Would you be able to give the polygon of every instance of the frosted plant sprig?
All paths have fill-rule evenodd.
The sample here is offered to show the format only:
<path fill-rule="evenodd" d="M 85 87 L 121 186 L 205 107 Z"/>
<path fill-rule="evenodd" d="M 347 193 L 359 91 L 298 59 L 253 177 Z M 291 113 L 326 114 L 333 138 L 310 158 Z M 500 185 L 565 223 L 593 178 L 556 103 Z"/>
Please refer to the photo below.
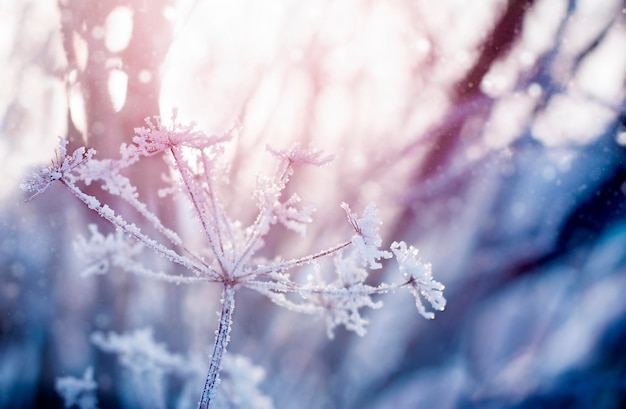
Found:
<path fill-rule="evenodd" d="M 135 128 L 135 135 L 133 141 L 140 153 L 148 156 L 159 152 L 163 152 L 167 151 L 173 147 L 187 147 L 197 149 L 202 149 L 209 148 L 223 142 L 230 140 L 236 127 L 221 135 L 208 136 L 196 128 L 195 123 L 187 124 L 182 124 L 177 119 L 177 110 L 173 110 L 171 118 L 170 125 L 163 124 L 161 117 L 157 116 L 144 119 L 147 126 Z"/>
<path fill-rule="evenodd" d="M 315 291 L 320 285 L 312 285 L 311 295 L 304 295 L 322 308 L 321 313 L 325 319 L 327 327 L 327 334 L 329 338 L 334 338 L 334 329 L 340 325 L 344 325 L 346 329 L 353 331 L 362 337 L 366 332 L 365 327 L 369 322 L 361 316 L 361 308 L 379 309 L 383 306 L 382 301 L 374 301 L 370 296 L 388 291 L 383 287 L 374 287 L 363 283 L 368 276 L 368 272 L 360 266 L 358 260 L 352 251 L 351 256 L 345 257 L 341 254 L 334 257 L 334 265 L 337 275 L 336 281 L 329 286 L 322 287 L 320 291 Z M 336 288 L 334 293 L 328 290 L 331 288 Z M 319 277 L 317 281 L 322 281 Z"/>
<path fill-rule="evenodd" d="M 27 201 L 31 200 L 48 189 L 53 183 L 64 178 L 69 179 L 73 179 L 73 172 L 78 168 L 88 162 L 95 154 L 95 150 L 91 149 L 87 150 L 83 147 L 76 150 L 70 155 L 67 154 L 67 147 L 68 141 L 59 137 L 59 145 L 55 153 L 55 158 L 51 161 L 51 165 L 41 169 L 20 185 L 21 188 L 31 194 Z"/>
<path fill-rule="evenodd" d="M 148 328 L 142 328 L 125 334 L 96 332 L 91 335 L 91 342 L 104 352 L 113 353 L 118 356 L 123 366 L 132 371 L 139 373 L 147 373 L 154 372 L 165 373 L 173 371 L 185 371 L 186 363 L 184 359 L 179 355 L 169 352 L 164 344 L 155 342 L 152 329 Z"/>
<path fill-rule="evenodd" d="M 419 297 L 424 297 L 437 310 L 444 309 L 443 285 L 433 280 L 430 266 L 419 262 L 413 247 L 407 250 L 403 242 L 393 244 L 390 251 L 382 250 L 381 225 L 376 204 L 368 204 L 360 217 L 345 203 L 340 204 L 354 233 L 343 241 L 288 260 L 276 256 L 270 261 L 257 255 L 272 227 L 279 223 L 304 236 L 307 225 L 313 221 L 313 205 L 301 203 L 297 194 L 284 195 L 293 174 L 300 165 L 325 166 L 333 158 L 312 147 L 303 147 L 297 144 L 286 150 L 267 148 L 277 161 L 273 174 L 259 176 L 251 205 L 258 207 L 257 215 L 249 225 L 234 220 L 225 204 L 235 200 L 226 196 L 229 166 L 224 154 L 226 143 L 232 143 L 234 128 L 220 136 L 207 136 L 194 126 L 179 123 L 175 112 L 170 125 L 165 125 L 159 117 L 146 119 L 146 127 L 136 129 L 131 143 L 120 146 L 120 158 L 95 159 L 93 150 L 79 149 L 69 155 L 63 142 L 52 165 L 43 169 L 22 186 L 36 197 L 54 182 L 59 182 L 86 206 L 116 228 L 116 233 L 104 237 L 95 227 L 90 227 L 91 238 L 79 238 L 77 247 L 88 260 L 88 272 L 100 272 L 111 266 L 133 274 L 176 283 L 216 282 L 222 286 L 220 319 L 199 408 L 208 409 L 217 386 L 224 356 L 229 342 L 235 303 L 235 293 L 244 286 L 266 296 L 277 305 L 325 319 L 329 338 L 340 325 L 360 335 L 366 334 L 367 319 L 362 315 L 363 310 L 380 308 L 383 302 L 375 298 L 390 291 L 405 288 L 414 294 L 419 312 L 427 318 L 435 316 L 424 309 Z M 192 210 L 206 241 L 196 248 L 187 247 L 185 238 L 167 226 L 139 199 L 138 190 L 123 172 L 145 158 L 161 155 L 172 174 L 163 180 L 172 185 L 166 190 L 181 193 L 173 198 L 183 200 Z M 400 271 L 408 278 L 402 285 L 375 283 L 369 271 L 383 268 L 381 261 L 396 255 Z M 152 271 L 138 260 L 144 251 L 151 251 L 184 268 L 185 274 L 179 275 Z M 106 203 L 84 191 L 86 185 L 97 185 L 115 199 Z M 292 271 L 312 265 L 316 272 L 305 283 L 293 276 Z M 138 217 L 137 224 L 122 216 L 117 208 L 122 202 L 130 205 Z M 158 238 L 148 234 L 142 225 L 149 225 Z M 326 264 L 322 259 L 334 259 Z"/>
<path fill-rule="evenodd" d="M 380 226 L 382 223 L 378 217 L 378 211 L 374 203 L 370 203 L 366 208 L 362 218 L 357 218 L 357 215 L 353 213 L 347 203 L 342 202 L 341 206 L 345 211 L 350 223 L 357 234 L 353 237 L 352 242 L 362 258 L 364 266 L 368 266 L 372 269 L 380 269 L 383 265 L 378 261 L 381 259 L 389 259 L 392 255 L 390 252 L 378 249 L 382 245 L 382 240 L 379 234 Z"/>
<path fill-rule="evenodd" d="M 151 328 L 145 328 L 122 334 L 111 332 L 107 333 L 97 332 L 92 333 L 91 338 L 92 343 L 105 352 L 117 355 L 122 366 L 130 372 L 134 395 L 139 401 L 137 407 L 161 409 L 166 409 L 165 399 L 164 376 L 170 373 L 177 373 L 185 375 L 193 369 L 186 359 L 177 354 L 169 352 L 164 344 L 155 341 Z"/>
<path fill-rule="evenodd" d="M 428 319 L 434 319 L 434 312 L 427 312 L 421 300 L 421 296 L 428 301 L 435 310 L 444 311 L 446 304 L 446 300 L 443 295 L 444 285 L 433 279 L 432 272 L 432 267 L 430 263 L 422 263 L 418 256 L 418 251 L 414 246 L 407 247 L 406 242 L 396 242 L 394 241 L 390 247 L 398 262 L 400 272 L 407 278 L 407 282 L 402 286 L 407 287 L 414 296 L 416 300 L 416 305 L 421 315 Z"/>
<path fill-rule="evenodd" d="M 98 400 L 96 394 L 97 388 L 97 384 L 93 377 L 93 368 L 88 366 L 82 378 L 78 378 L 70 376 L 56 378 L 55 389 L 63 399 L 65 408 L 77 407 L 80 409 L 98 409 Z"/>
<path fill-rule="evenodd" d="M 220 402 L 225 401 L 222 405 L 224 408 L 243 409 L 247 408 L 264 409 L 274 409 L 273 401 L 259 391 L 259 385 L 266 375 L 263 369 L 254 365 L 248 358 L 238 355 L 229 354 L 224 361 L 224 371 L 227 376 L 225 380 L 221 385 L 221 394 L 217 396 Z"/>
<path fill-rule="evenodd" d="M 141 242 L 134 241 L 126 237 L 121 230 L 106 236 L 99 232 L 97 225 L 91 223 L 88 227 L 90 233 L 90 237 L 80 236 L 73 242 L 73 246 L 76 253 L 86 262 L 86 266 L 82 273 L 84 275 L 99 274 L 103 274 L 109 271 L 112 266 L 119 267 L 127 264 L 142 251 L 144 247 Z"/>
<path fill-rule="evenodd" d="M 334 160 L 334 155 L 323 154 L 324 152 L 311 146 L 304 148 L 298 143 L 294 143 L 291 148 L 281 150 L 275 149 L 268 145 L 267 150 L 280 160 L 277 173 L 281 182 L 286 183 L 293 174 L 293 165 L 306 164 L 320 167 L 326 165 Z"/>
<path fill-rule="evenodd" d="M 101 351 L 116 356 L 122 367 L 127 370 L 132 381 L 133 395 L 138 401 L 139 406 L 143 408 L 167 408 L 166 377 L 171 377 L 184 381 L 185 386 L 181 394 L 174 399 L 178 408 L 189 408 L 194 403 L 187 390 L 192 385 L 205 374 L 205 365 L 197 359 L 170 352 L 164 343 L 156 341 L 152 329 L 148 327 L 122 333 L 97 331 L 91 334 L 91 342 Z M 265 377 L 265 372 L 262 368 L 255 366 L 248 358 L 235 354 L 224 355 L 223 370 L 225 378 L 220 384 L 215 396 L 215 403 L 218 408 L 256 408 L 270 409 L 274 407 L 272 401 L 261 393 L 259 385 Z M 73 397 L 83 393 L 82 389 L 75 387 L 69 389 L 76 391 L 66 403 L 77 402 Z M 71 379 L 74 383 L 95 389 L 95 382 L 90 383 Z M 89 378 L 93 372 L 90 367 Z"/>
<path fill-rule="evenodd" d="M 140 241 L 132 240 L 121 230 L 105 235 L 99 232 L 97 225 L 91 223 L 88 227 L 91 236 L 86 237 L 81 235 L 73 242 L 74 249 L 78 256 L 86 263 L 81 275 L 105 274 L 113 267 L 132 274 L 163 281 L 179 284 L 187 284 L 202 281 L 211 281 L 206 277 L 174 275 L 154 271 L 144 266 L 136 260 L 146 246 Z"/>

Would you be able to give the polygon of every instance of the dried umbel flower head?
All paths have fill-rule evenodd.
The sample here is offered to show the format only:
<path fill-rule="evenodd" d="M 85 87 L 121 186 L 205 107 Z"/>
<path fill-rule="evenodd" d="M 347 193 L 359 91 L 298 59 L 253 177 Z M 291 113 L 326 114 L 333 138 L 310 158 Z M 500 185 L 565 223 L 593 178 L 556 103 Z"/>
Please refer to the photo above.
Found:
<path fill-rule="evenodd" d="M 91 238 L 79 238 L 76 247 L 91 265 L 89 272 L 103 272 L 111 266 L 140 276 L 182 284 L 205 282 L 219 283 L 223 289 L 219 325 L 199 408 L 208 408 L 218 383 L 222 360 L 229 342 L 235 303 L 234 293 L 243 286 L 268 297 L 274 303 L 297 312 L 318 316 L 325 320 L 330 338 L 338 325 L 362 335 L 366 333 L 367 320 L 361 315 L 364 308 L 381 308 L 383 303 L 374 297 L 394 290 L 406 288 L 414 295 L 418 311 L 430 320 L 435 314 L 425 310 L 421 298 L 426 299 L 435 310 L 444 310 L 443 285 L 433 279 L 430 264 L 424 264 L 417 257 L 417 250 L 403 242 L 394 242 L 389 250 L 381 249 L 383 241 L 380 235 L 381 221 L 375 204 L 368 204 L 361 217 L 345 203 L 341 205 L 354 232 L 352 236 L 325 249 L 287 260 L 276 257 L 271 261 L 255 256 L 276 223 L 306 236 L 307 225 L 313 221 L 313 205 L 301 203 L 297 193 L 285 198 L 284 192 L 298 165 L 324 166 L 333 158 L 314 148 L 295 144 L 287 150 L 267 149 L 278 160 L 274 174 L 259 176 L 251 205 L 257 207 L 257 215 L 248 226 L 234 219 L 226 205 L 225 174 L 219 171 L 229 167 L 222 164 L 225 144 L 232 143 L 234 129 L 220 136 L 207 136 L 193 125 L 179 124 L 174 112 L 171 125 L 164 125 L 159 117 L 146 120 L 146 127 L 136 129 L 132 144 L 121 146 L 119 159 L 96 159 L 94 151 L 81 148 L 69 155 L 63 141 L 51 166 L 44 168 L 23 185 L 34 197 L 47 189 L 51 183 L 59 182 L 84 204 L 117 229 L 116 233 L 106 236 L 90 226 Z M 126 168 L 148 157 L 162 155 L 175 177 L 167 178 L 170 190 L 184 193 L 176 197 L 190 205 L 205 237 L 205 245 L 192 249 L 177 232 L 169 228 L 140 199 L 136 188 L 124 172 Z M 405 280 L 401 285 L 382 283 L 372 286 L 369 271 L 383 268 L 381 261 L 395 257 Z M 176 275 L 152 270 L 140 262 L 143 251 L 152 251 L 179 265 L 186 273 Z M 334 279 L 326 280 L 319 264 L 311 280 L 302 283 L 290 274 L 302 266 L 314 264 L 323 257 L 334 257 L 334 263 L 327 263 Z M 115 203 L 129 205 L 158 235 L 157 239 L 119 214 Z M 121 201 L 105 203 L 85 192 L 84 186 L 94 184 Z"/>

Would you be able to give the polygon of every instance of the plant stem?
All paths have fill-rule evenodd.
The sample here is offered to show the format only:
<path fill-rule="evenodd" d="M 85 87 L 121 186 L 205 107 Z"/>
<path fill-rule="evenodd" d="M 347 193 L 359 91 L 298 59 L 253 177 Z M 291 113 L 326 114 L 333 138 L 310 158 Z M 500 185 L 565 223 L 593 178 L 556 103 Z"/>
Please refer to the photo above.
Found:
<path fill-rule="evenodd" d="M 232 285 L 227 283 L 224 287 L 222 297 L 222 307 L 220 317 L 219 324 L 209 368 L 202 395 L 199 404 L 199 409 L 208 409 L 210 406 L 210 401 L 214 394 L 219 382 L 219 375 L 221 368 L 221 363 L 230 339 L 230 333 L 232 322 L 232 315 L 234 308 L 234 289 Z"/>

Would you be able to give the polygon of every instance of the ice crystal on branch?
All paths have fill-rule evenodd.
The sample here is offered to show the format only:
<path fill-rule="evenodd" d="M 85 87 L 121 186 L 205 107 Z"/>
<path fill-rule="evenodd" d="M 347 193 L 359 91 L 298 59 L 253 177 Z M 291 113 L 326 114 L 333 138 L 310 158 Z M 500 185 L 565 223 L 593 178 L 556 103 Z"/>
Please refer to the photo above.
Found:
<path fill-rule="evenodd" d="M 324 155 L 323 151 L 315 149 L 311 146 L 303 149 L 299 143 L 294 143 L 290 149 L 286 150 L 277 150 L 267 145 L 268 152 L 269 151 L 281 161 L 278 169 L 278 173 L 284 181 L 286 183 L 293 173 L 293 165 L 300 164 L 305 164 L 317 166 L 319 167 L 329 163 L 334 159 L 334 155 Z"/>
<path fill-rule="evenodd" d="M 405 242 L 393 242 L 391 248 L 398 262 L 400 271 L 408 280 L 405 286 L 407 286 L 416 299 L 416 305 L 421 315 L 428 319 L 434 319 L 434 313 L 426 311 L 421 299 L 421 296 L 428 301 L 435 310 L 441 311 L 445 310 L 446 300 L 443 295 L 444 285 L 439 282 L 434 280 L 432 274 L 432 267 L 430 263 L 422 263 L 418 256 L 418 250 L 411 245 L 408 249 Z"/>
<path fill-rule="evenodd" d="M 60 143 L 50 166 L 41 169 L 35 174 L 21 184 L 21 188 L 32 195 L 27 199 L 30 200 L 47 190 L 51 184 L 64 178 L 73 179 L 73 171 L 90 160 L 96 152 L 91 149 L 87 150 L 83 147 L 76 150 L 70 155 L 67 154 L 67 141 L 59 138 Z"/>
<path fill-rule="evenodd" d="M 364 266 L 368 266 L 372 269 L 380 269 L 383 265 L 378 261 L 381 259 L 389 259 L 392 255 L 389 251 L 379 250 L 382 240 L 379 234 L 380 226 L 382 223 L 378 217 L 378 211 L 375 204 L 371 203 L 366 207 L 363 218 L 357 219 L 356 214 L 352 213 L 349 205 L 344 202 L 340 205 L 345 211 L 350 223 L 357 234 L 353 237 L 352 242 L 362 258 Z"/>
<path fill-rule="evenodd" d="M 286 201 L 275 208 L 275 213 L 279 222 L 289 229 L 305 237 L 307 225 L 313 221 L 312 215 L 316 208 L 311 204 L 306 204 L 299 209 L 297 206 L 301 200 L 297 194 L 294 194 L 291 198 Z"/>
<path fill-rule="evenodd" d="M 139 153 L 148 156 L 160 152 L 164 152 L 174 147 L 181 147 L 183 146 L 196 149 L 204 149 L 228 140 L 232 137 L 230 132 L 220 136 L 209 136 L 196 129 L 195 123 L 187 124 L 182 124 L 177 121 L 177 112 L 175 109 L 171 118 L 171 126 L 164 125 L 160 117 L 145 118 L 146 127 L 135 128 L 135 135 L 133 139 Z"/>
<path fill-rule="evenodd" d="M 337 276 L 336 281 L 325 287 L 321 287 L 319 291 L 315 291 L 315 286 L 312 286 L 312 294 L 306 298 L 320 306 L 322 314 L 325 318 L 329 338 L 334 338 L 334 329 L 341 324 L 348 330 L 353 331 L 361 336 L 366 334 L 365 327 L 369 322 L 361 316 L 361 309 L 366 307 L 374 309 L 382 308 L 382 301 L 375 302 L 370 296 L 387 291 L 384 287 L 375 288 L 364 283 L 369 273 L 360 265 L 356 252 L 351 252 L 349 256 L 345 257 L 341 254 L 337 255 L 334 260 L 334 265 Z"/>
<path fill-rule="evenodd" d="M 433 280 L 430 265 L 419 263 L 415 248 L 394 242 L 390 251 L 382 250 L 381 224 L 375 204 L 368 205 L 360 218 L 345 202 L 341 205 L 355 234 L 339 243 L 285 261 L 276 254 L 272 262 L 259 258 L 257 254 L 272 227 L 278 223 L 304 236 L 307 225 L 313 221 L 313 205 L 301 204 L 298 194 L 285 195 L 285 191 L 298 165 L 324 166 L 332 160 L 332 156 L 310 147 L 295 145 L 286 150 L 267 148 L 277 161 L 273 174 L 258 176 L 252 206 L 257 208 L 257 215 L 248 226 L 234 219 L 226 204 L 244 197 L 224 197 L 231 189 L 226 189 L 228 162 L 224 157 L 224 145 L 232 142 L 233 129 L 220 136 L 207 136 L 193 125 L 180 124 L 174 112 L 171 124 L 166 125 L 157 117 L 146 119 L 146 127 L 137 128 L 131 144 L 120 146 L 120 158 L 95 159 L 93 150 L 79 149 L 69 156 L 63 142 L 52 165 L 43 169 L 22 186 L 34 196 L 42 192 L 53 182 L 59 182 L 86 206 L 117 228 L 114 234 L 104 236 L 94 227 L 90 227 L 91 237 L 78 239 L 76 247 L 87 261 L 87 273 L 103 272 L 112 266 L 126 272 L 176 283 L 214 282 L 222 285 L 222 304 L 217 333 L 199 408 L 208 408 L 217 386 L 230 335 L 236 290 L 245 287 L 266 296 L 277 305 L 325 319 L 329 338 L 336 327 L 341 326 L 360 335 L 365 334 L 367 321 L 362 315 L 363 308 L 379 309 L 383 302 L 373 298 L 396 289 L 406 288 L 415 295 L 418 311 L 428 319 L 435 315 L 424 310 L 420 297 L 424 297 L 437 310 L 444 309 L 443 285 Z M 181 193 L 173 197 L 187 202 L 206 241 L 196 248 L 189 247 L 184 237 L 162 223 L 158 216 L 142 201 L 125 170 L 149 156 L 163 157 L 172 173 L 163 179 L 171 185 L 163 191 Z M 375 283 L 369 272 L 384 267 L 380 260 L 397 257 L 401 271 L 408 279 L 403 285 Z M 139 262 L 140 252 L 153 251 L 186 271 L 181 275 L 153 271 Z M 103 348 L 121 350 L 137 343 L 116 335 L 98 335 L 93 339 Z M 317 269 L 313 279 L 302 284 L 291 272 L 307 265 L 314 265 Z M 107 193 L 107 203 L 85 192 L 85 185 L 98 186 Z M 140 219 L 133 222 L 121 216 L 119 208 L 131 208 Z M 146 350 L 135 348 L 133 353 L 156 352 L 157 347 Z M 323 258 L 334 258 L 334 263 L 316 263 Z M 144 335 L 143 346 L 152 345 Z"/>

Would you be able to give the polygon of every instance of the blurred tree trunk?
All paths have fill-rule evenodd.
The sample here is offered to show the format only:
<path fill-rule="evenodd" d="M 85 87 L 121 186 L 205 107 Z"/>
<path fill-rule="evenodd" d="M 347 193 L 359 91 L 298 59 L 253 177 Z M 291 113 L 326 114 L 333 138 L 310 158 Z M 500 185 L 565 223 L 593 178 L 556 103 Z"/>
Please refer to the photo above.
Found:
<path fill-rule="evenodd" d="M 84 105 L 84 123 L 79 123 L 82 113 L 71 111 L 78 106 L 69 103 L 67 112 L 69 151 L 84 146 L 95 149 L 99 159 L 118 157 L 120 144 L 132 142 L 133 129 L 144 125 L 144 118 L 159 115 L 159 99 L 161 88 L 160 70 L 172 41 L 172 26 L 165 16 L 167 7 L 172 6 L 172 0 L 59 0 L 64 51 L 67 59 L 66 85 L 69 99 L 79 98 Z M 151 282 L 146 290 L 141 280 L 112 271 L 113 276 L 97 277 L 97 297 L 92 304 L 92 310 L 85 314 L 92 322 L 84 324 L 92 330 L 107 330 L 124 331 L 137 324 L 135 316 L 142 291 L 150 291 Z M 158 198 L 160 175 L 167 172 L 167 166 L 160 156 L 143 160 L 132 167 L 128 176 L 137 188 L 141 200 L 167 225 L 174 226 L 173 205 L 169 199 Z M 118 30 L 117 27 L 107 28 L 107 18 L 119 7 L 127 8 L 132 16 L 132 28 L 127 46 L 121 50 L 111 50 L 107 47 L 106 30 Z M 151 322 L 152 317 L 142 317 L 153 325 L 168 329 L 166 340 L 171 347 L 181 342 L 179 335 L 181 288 L 168 287 L 164 290 L 172 306 L 159 323 Z M 133 213 L 119 198 L 110 196 L 93 184 L 84 188 L 84 192 L 100 198 L 152 235 L 151 226 L 133 219 Z M 114 357 L 98 352 L 96 366 L 99 373 L 108 375 L 117 382 L 122 382 Z M 126 75 L 125 99 L 121 107 L 115 105 L 109 83 L 115 70 Z M 85 209 L 86 223 L 95 223 L 103 233 L 111 232 L 114 228 L 92 211 Z M 100 390 L 101 398 L 111 403 L 124 398 L 117 392 L 119 385 L 109 385 L 108 389 Z M 105 316 L 110 323 L 104 327 L 94 324 L 96 316 Z M 128 27 L 119 27 L 127 31 Z"/>
<path fill-rule="evenodd" d="M 159 115 L 159 98 L 161 86 L 160 69 L 172 41 L 172 28 L 165 16 L 166 8 L 171 5 L 172 0 L 155 0 L 148 3 L 144 0 L 85 1 L 71 0 L 59 0 L 62 18 L 61 27 L 64 49 L 68 64 L 66 84 L 70 98 L 81 98 L 85 109 L 85 124 L 74 123 L 81 114 L 73 111 L 72 104 L 68 109 L 68 130 L 69 150 L 85 145 L 96 150 L 99 158 L 118 157 L 120 143 L 130 143 L 135 127 L 143 126 L 145 117 Z M 131 177 L 138 188 L 142 200 L 154 205 L 158 204 L 155 193 L 160 174 L 167 170 L 160 157 L 137 164 Z M 107 19 L 115 9 L 120 7 L 127 8 L 132 14 L 132 32 L 127 47 L 120 51 L 110 51 L 105 40 Z M 126 97 L 123 106 L 117 112 L 114 106 L 112 94 L 108 86 L 113 70 L 119 70 L 127 76 Z M 90 187 L 90 194 L 99 196 L 98 188 Z M 159 209 L 162 217 L 168 216 L 166 209 Z M 84 127 L 84 135 L 78 130 Z"/>

